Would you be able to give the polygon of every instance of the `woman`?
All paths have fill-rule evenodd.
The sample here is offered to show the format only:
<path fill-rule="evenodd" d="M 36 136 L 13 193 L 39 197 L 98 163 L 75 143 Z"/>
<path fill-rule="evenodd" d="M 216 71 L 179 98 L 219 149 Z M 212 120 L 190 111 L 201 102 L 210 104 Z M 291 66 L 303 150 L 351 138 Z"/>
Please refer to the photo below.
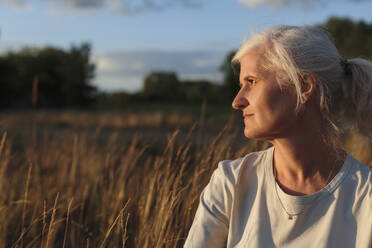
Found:
<path fill-rule="evenodd" d="M 233 102 L 233 108 L 242 110 L 245 126 L 244 133 L 246 137 L 269 141 L 273 146 L 265 151 L 255 152 L 233 161 L 222 161 L 214 172 L 210 181 L 201 194 L 199 206 L 184 247 L 316 247 L 372 247 L 372 170 L 355 159 L 348 153 L 339 148 L 339 134 L 343 129 L 354 127 L 371 139 L 372 135 L 372 63 L 362 59 L 343 60 L 335 47 L 323 31 L 315 27 L 278 26 L 255 35 L 240 48 L 231 62 L 240 64 L 240 90 Z"/>

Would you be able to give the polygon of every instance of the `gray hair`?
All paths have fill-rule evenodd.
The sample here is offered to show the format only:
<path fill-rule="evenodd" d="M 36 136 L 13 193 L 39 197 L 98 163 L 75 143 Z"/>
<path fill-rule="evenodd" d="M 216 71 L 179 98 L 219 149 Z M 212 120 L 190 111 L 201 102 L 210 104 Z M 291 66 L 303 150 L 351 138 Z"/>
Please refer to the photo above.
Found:
<path fill-rule="evenodd" d="M 303 107 L 304 103 L 301 92 L 301 75 L 305 72 L 312 73 L 315 77 L 317 81 L 317 92 L 319 96 L 319 107 L 326 125 L 325 134 L 328 142 L 336 144 L 340 133 L 343 129 L 350 128 L 355 128 L 372 140 L 372 62 L 367 60 L 358 58 L 345 60 L 339 55 L 338 51 L 327 35 L 322 29 L 312 26 L 278 26 L 264 30 L 258 34 L 253 35 L 250 39 L 243 44 L 232 59 L 232 64 L 239 63 L 243 56 L 249 51 L 260 46 L 265 45 L 265 50 L 264 55 L 265 62 L 260 65 L 263 70 L 275 71 L 278 83 L 282 87 L 293 85 L 297 93 L 297 111 Z"/>

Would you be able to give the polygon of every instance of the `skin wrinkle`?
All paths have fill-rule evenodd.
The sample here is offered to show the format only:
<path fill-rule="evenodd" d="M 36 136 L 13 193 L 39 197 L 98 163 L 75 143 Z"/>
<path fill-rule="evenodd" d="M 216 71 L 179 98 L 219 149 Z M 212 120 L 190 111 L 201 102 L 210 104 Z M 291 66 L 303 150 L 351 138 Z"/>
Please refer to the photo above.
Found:
<path fill-rule="evenodd" d="M 241 67 L 240 78 L 241 88 L 233 102 L 233 108 L 242 110 L 243 114 L 249 114 L 244 119 L 245 126 L 244 133 L 245 137 L 269 141 L 275 146 L 274 167 L 277 172 L 277 182 L 285 192 L 294 195 L 303 195 L 315 193 L 323 188 L 337 173 L 340 169 L 346 156 L 344 151 L 338 151 L 324 141 L 322 132 L 324 128 L 323 120 L 316 104 L 316 80 L 314 76 L 308 73 L 302 74 L 303 88 L 302 98 L 306 101 L 304 108 L 296 112 L 297 97 L 295 89 L 290 87 L 280 87 L 276 79 L 275 73 L 266 70 L 262 72 L 260 64 L 263 60 L 264 45 L 248 51 L 240 61 Z M 253 84 L 245 79 L 249 76 L 257 76 L 257 81 Z"/>

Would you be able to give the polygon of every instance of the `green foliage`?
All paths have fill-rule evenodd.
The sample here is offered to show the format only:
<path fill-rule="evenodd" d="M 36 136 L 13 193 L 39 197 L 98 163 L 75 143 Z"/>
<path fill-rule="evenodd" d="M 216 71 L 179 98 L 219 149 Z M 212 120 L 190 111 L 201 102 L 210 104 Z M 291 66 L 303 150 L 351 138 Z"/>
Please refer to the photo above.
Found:
<path fill-rule="evenodd" d="M 153 101 L 169 101 L 173 102 L 196 103 L 202 103 L 205 99 L 209 102 L 222 102 L 226 100 L 225 94 L 224 92 L 224 88 L 219 85 L 213 83 L 206 80 L 190 80 L 180 81 L 177 76 L 175 72 L 152 72 L 145 77 L 144 82 L 143 94 L 142 96 L 144 100 Z"/>
<path fill-rule="evenodd" d="M 205 80 L 201 80 L 199 81 L 182 81 L 179 88 L 181 98 L 185 101 L 189 103 L 202 103 L 205 99 L 210 103 L 215 103 L 226 102 L 227 98 L 225 96 L 224 90 L 222 86 L 215 84 Z"/>
<path fill-rule="evenodd" d="M 94 100 L 95 89 L 90 83 L 94 76 L 95 67 L 90 61 L 90 57 L 91 47 L 87 42 L 79 46 L 72 46 L 68 52 L 61 49 L 52 47 L 40 48 L 33 48 L 27 47 L 17 52 L 9 52 L 0 58 L 0 77 L 1 87 L 7 89 L 8 94 L 2 100 L 0 103 L 2 107 L 31 107 L 32 90 L 35 80 L 38 80 L 37 98 L 38 106 L 45 107 L 55 107 L 70 106 L 85 107 L 91 104 Z"/>
<path fill-rule="evenodd" d="M 179 81 L 176 73 L 172 72 L 152 72 L 146 76 L 144 80 L 144 86 L 143 93 L 146 98 L 150 100 L 172 100 L 176 99 L 178 91 L 178 87 Z"/>
<path fill-rule="evenodd" d="M 330 17 L 325 24 L 319 25 L 328 31 L 340 53 L 340 54 L 346 58 L 360 57 L 372 59 L 372 23 L 367 23 L 363 21 L 359 21 L 357 22 L 347 18 Z M 231 61 L 236 52 L 237 51 L 231 51 L 226 56 L 220 68 L 224 75 L 224 79 L 223 83 L 227 93 L 228 93 L 231 101 L 235 95 L 236 95 L 239 89 L 239 68 L 232 65 Z"/>
<path fill-rule="evenodd" d="M 10 75 L 15 74 L 15 70 L 14 69 L 4 58 L 0 57 L 0 107 L 9 107 L 10 105 L 10 101 L 15 92 L 14 85 L 15 87 L 16 81 Z"/>
<path fill-rule="evenodd" d="M 224 76 L 224 80 L 223 83 L 229 98 L 231 100 L 233 99 L 239 90 L 239 68 L 238 66 L 234 67 L 231 63 L 231 61 L 234 56 L 236 52 L 237 51 L 230 51 L 227 55 L 220 68 L 221 72 L 223 72 Z"/>
<path fill-rule="evenodd" d="M 321 25 L 323 27 L 330 33 L 336 46 L 339 50 L 340 54 L 346 58 L 361 57 L 372 59 L 372 23 L 365 23 L 364 21 L 360 21 L 356 22 L 348 18 L 331 17 L 325 24 Z"/>
<path fill-rule="evenodd" d="M 213 103 L 231 102 L 239 89 L 239 68 L 232 68 L 231 61 L 236 51 L 230 51 L 222 62 L 220 69 L 224 76 L 222 86 L 206 80 L 181 81 L 175 72 L 153 71 L 144 78 L 144 86 L 142 91 L 136 94 L 122 93 L 97 94 L 96 88 L 90 85 L 95 73 L 95 65 L 90 61 L 91 47 L 88 43 L 84 43 L 79 46 L 72 46 L 68 51 L 53 47 L 39 48 L 27 47 L 17 52 L 9 52 L 0 57 L 0 107 L 31 107 L 33 82 L 37 76 L 38 82 L 37 104 L 41 107 L 86 107 L 95 102 L 102 106 L 119 107 L 131 102 L 144 102 L 148 101 L 194 103 L 200 103 L 206 100 Z M 360 57 L 372 59 L 372 23 L 367 23 L 363 21 L 356 21 L 346 18 L 331 17 L 321 26 L 328 30 L 341 54 L 344 58 Z"/>
<path fill-rule="evenodd" d="M 125 92 L 113 92 L 111 93 L 103 93 L 97 94 L 97 104 L 102 107 L 110 108 L 123 107 L 128 103 L 132 101 L 133 101 L 134 96 L 130 94 Z"/>

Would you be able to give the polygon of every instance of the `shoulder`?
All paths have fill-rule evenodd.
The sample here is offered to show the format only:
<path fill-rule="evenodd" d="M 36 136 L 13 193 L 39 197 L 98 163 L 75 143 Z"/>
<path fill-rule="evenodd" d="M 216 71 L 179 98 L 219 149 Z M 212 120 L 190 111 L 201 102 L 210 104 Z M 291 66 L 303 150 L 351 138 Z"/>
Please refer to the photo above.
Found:
<path fill-rule="evenodd" d="M 349 154 L 351 164 L 352 164 L 350 173 L 348 176 L 348 181 L 347 185 L 350 187 L 354 188 L 354 190 L 355 198 L 358 199 L 363 202 L 370 206 L 371 210 L 372 210 L 372 169 L 367 166 L 354 158 L 350 155 Z"/>
<path fill-rule="evenodd" d="M 352 167 L 349 178 L 354 182 L 370 188 L 372 187 L 372 169 L 367 166 L 354 158 L 350 155 L 349 156 L 350 162 L 352 165 Z"/>
<path fill-rule="evenodd" d="M 243 157 L 233 160 L 224 160 L 219 163 L 217 169 L 215 169 L 209 182 L 200 195 L 200 200 L 201 208 L 207 211 L 210 216 L 221 221 L 226 224 L 227 224 L 230 217 L 232 206 L 235 196 L 235 192 L 240 175 L 244 169 L 244 173 L 245 175 L 249 169 L 253 175 L 255 169 L 258 168 L 260 163 L 267 153 L 270 153 L 270 149 L 263 151 L 250 153 Z"/>
<path fill-rule="evenodd" d="M 240 174 L 244 171 L 244 173 L 253 173 L 253 171 L 257 171 L 259 169 L 263 169 L 263 166 L 259 166 L 271 155 L 273 147 L 271 147 L 262 151 L 252 152 L 244 156 L 234 160 L 224 160 L 219 162 L 218 167 L 214 173 L 225 178 L 233 184 L 236 184 Z"/>

